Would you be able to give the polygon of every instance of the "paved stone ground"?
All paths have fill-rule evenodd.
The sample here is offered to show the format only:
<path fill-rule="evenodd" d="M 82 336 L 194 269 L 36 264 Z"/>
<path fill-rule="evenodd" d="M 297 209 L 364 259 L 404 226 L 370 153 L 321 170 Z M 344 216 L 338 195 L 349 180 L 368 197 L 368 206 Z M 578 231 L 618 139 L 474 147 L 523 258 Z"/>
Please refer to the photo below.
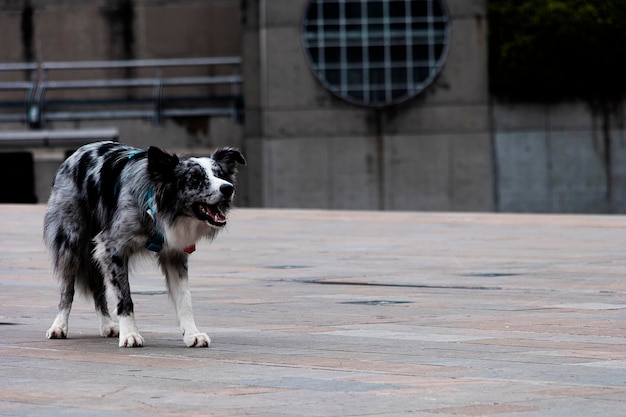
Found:
<path fill-rule="evenodd" d="M 71 315 L 68 340 L 45 340 L 44 335 L 56 313 L 57 289 L 41 239 L 43 206 L 0 206 L 0 415 L 5 416 L 369 416 L 393 416 L 411 413 L 423 416 L 609 417 L 626 415 L 626 217 L 395 213 L 269 210 L 235 210 L 228 229 L 214 243 L 200 245 L 191 258 L 190 271 L 197 325 L 213 337 L 211 349 L 185 349 L 161 278 L 150 263 L 138 265 L 131 280 L 139 328 L 147 342 L 142 349 L 118 349 L 116 340 L 100 338 L 91 303 L 78 300 Z"/>

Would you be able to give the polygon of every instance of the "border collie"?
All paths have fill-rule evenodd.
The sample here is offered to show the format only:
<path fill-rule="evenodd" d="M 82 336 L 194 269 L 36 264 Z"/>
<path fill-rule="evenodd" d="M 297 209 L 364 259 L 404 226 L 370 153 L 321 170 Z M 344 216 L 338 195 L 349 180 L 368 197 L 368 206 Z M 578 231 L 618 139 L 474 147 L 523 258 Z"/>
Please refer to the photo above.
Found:
<path fill-rule="evenodd" d="M 245 157 L 234 148 L 219 148 L 209 157 L 183 157 L 165 152 L 156 147 L 143 150 L 115 142 L 96 142 L 81 147 L 61 165 L 55 177 L 44 221 L 44 239 L 51 254 L 55 272 L 61 284 L 61 295 L 56 318 L 45 336 L 50 339 L 67 338 L 68 320 L 76 289 L 93 298 L 102 337 L 119 337 L 119 347 L 141 347 L 145 343 L 136 326 L 128 276 L 129 259 L 134 255 L 154 251 L 166 281 L 169 295 L 174 305 L 185 344 L 189 347 L 208 347 L 211 341 L 207 334 L 199 332 L 194 321 L 188 281 L 188 255 L 195 250 L 195 243 L 202 238 L 213 239 L 227 223 L 227 217 L 235 191 L 237 164 L 246 165 Z M 107 292 L 117 301 L 118 324 L 110 316 L 107 304 Z"/>

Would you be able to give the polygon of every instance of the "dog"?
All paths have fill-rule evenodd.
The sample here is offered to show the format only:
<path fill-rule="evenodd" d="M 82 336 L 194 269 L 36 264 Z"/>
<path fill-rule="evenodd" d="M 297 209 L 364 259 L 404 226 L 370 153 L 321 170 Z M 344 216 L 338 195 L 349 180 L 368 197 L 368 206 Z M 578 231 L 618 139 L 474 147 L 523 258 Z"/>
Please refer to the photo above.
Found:
<path fill-rule="evenodd" d="M 58 314 L 45 336 L 50 339 L 67 338 L 68 320 L 76 289 L 93 298 L 102 337 L 119 337 L 119 347 L 141 347 L 145 343 L 136 326 L 128 276 L 130 258 L 139 254 L 153 252 L 165 277 L 169 296 L 173 302 L 185 345 L 189 347 L 210 347 L 210 337 L 198 330 L 193 317 L 191 296 L 188 285 L 188 257 L 195 249 L 195 245 L 201 238 L 212 239 L 227 225 L 227 218 L 235 192 L 237 166 L 247 164 L 241 151 L 231 148 L 219 148 L 208 157 L 185 157 L 169 153 L 155 147 L 144 150 L 116 142 L 106 141 L 84 145 L 63 162 L 55 176 L 44 220 L 44 240 L 50 252 L 55 273 L 61 284 Z M 117 303 L 118 324 L 111 318 L 107 304 L 107 292 Z"/>

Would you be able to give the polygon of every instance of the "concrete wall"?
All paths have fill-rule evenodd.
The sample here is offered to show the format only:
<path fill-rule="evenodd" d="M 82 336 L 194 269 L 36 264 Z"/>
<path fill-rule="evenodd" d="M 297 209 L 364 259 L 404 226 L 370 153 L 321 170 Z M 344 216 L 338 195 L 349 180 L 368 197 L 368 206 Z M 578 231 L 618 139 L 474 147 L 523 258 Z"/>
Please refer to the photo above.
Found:
<path fill-rule="evenodd" d="M 582 103 L 564 103 L 556 105 L 503 103 L 490 98 L 488 89 L 486 0 L 447 0 L 451 21 L 450 50 L 443 70 L 433 84 L 417 97 L 401 105 L 377 111 L 348 104 L 328 93 L 309 71 L 300 42 L 300 26 L 306 0 L 251 0 L 245 3 L 243 35 L 246 64 L 246 112 L 245 143 L 250 159 L 250 203 L 257 206 L 342 208 L 361 209 L 507 211 L 594 213 L 626 213 L 626 138 L 624 105 L 605 115 Z"/>
<path fill-rule="evenodd" d="M 191 57 L 213 55 L 239 55 L 240 48 L 239 25 L 239 0 L 5 0 L 0 0 L 0 33 L 3 44 L 0 50 L 0 60 L 4 62 L 123 59 Z M 23 23 L 30 7 L 32 16 L 30 29 Z"/>
<path fill-rule="evenodd" d="M 495 151 L 497 167 L 497 189 L 498 207 L 500 211 L 595 213 L 626 213 L 626 131 L 624 127 L 625 114 L 623 107 L 606 114 L 593 111 L 586 103 L 564 103 L 556 105 L 518 105 L 495 102 L 493 109 Z"/>
<path fill-rule="evenodd" d="M 207 56 L 240 56 L 241 50 L 239 0 L 108 0 L 104 1 L 70 0 L 41 1 L 31 0 L 0 0 L 0 33 L 3 43 L 0 49 L 0 62 L 23 62 L 154 59 L 202 57 Z M 158 75 L 158 68 L 72 71 L 55 70 L 48 76 L 53 80 L 133 77 L 131 76 L 154 77 Z M 109 98 L 121 90 L 84 89 L 76 91 L 48 91 L 46 98 Z M 213 75 L 231 74 L 232 68 L 216 67 L 205 68 L 168 68 L 163 75 L 168 76 Z M 176 91 L 181 94 L 200 90 L 216 94 L 229 94 L 231 86 L 211 87 L 194 86 L 187 89 L 177 87 Z M 20 73 L 1 73 L 2 79 L 19 77 Z M 123 92 L 131 97 L 140 90 L 135 88 Z M 21 79 L 30 79 L 30 74 L 25 70 Z M 149 95 L 152 89 L 148 88 L 142 91 Z M 24 93 L 15 91 L 13 98 Z M 12 93 L 4 91 L 3 95 Z"/>
<path fill-rule="evenodd" d="M 300 23 L 307 0 L 0 0 L 0 58 L 1 62 L 165 58 L 222 55 L 244 55 L 245 122 L 242 127 L 227 119 L 168 120 L 160 128 L 147 121 L 131 121 L 55 123 L 47 128 L 78 129 L 115 126 L 121 130 L 121 140 L 142 147 L 153 144 L 172 149 L 204 149 L 222 145 L 243 146 L 250 165 L 241 174 L 239 204 L 252 206 L 351 209 L 504 211 L 601 213 L 610 212 L 626 213 L 626 106 L 618 108 L 606 115 L 591 110 L 584 102 L 553 105 L 504 103 L 492 100 L 488 93 L 486 0 L 446 0 L 451 17 L 450 47 L 446 63 L 434 83 L 415 98 L 403 104 L 378 111 L 349 104 L 328 93 L 309 71 L 300 41 Z M 61 159 L 62 152 L 35 153 L 38 201 L 46 201 L 51 176 Z M 2 130 L 22 130 L 25 125 L 0 124 Z"/>
<path fill-rule="evenodd" d="M 248 70 L 245 74 L 246 120 L 245 143 L 251 165 L 249 185 L 255 189 L 250 195 L 252 205 L 274 207 L 427 210 L 494 210 L 493 171 L 487 86 L 486 53 L 485 0 L 448 0 L 452 29 L 448 59 L 440 75 L 432 85 L 418 97 L 401 105 L 382 110 L 375 110 L 351 105 L 333 96 L 322 87 L 311 73 L 304 56 L 300 39 L 300 24 L 306 0 L 261 0 L 246 2 L 244 33 L 244 57 Z"/>
<path fill-rule="evenodd" d="M 241 56 L 240 0 L 0 0 L 0 62 L 17 62 L 181 58 L 212 56 Z M 49 129 L 85 129 L 116 126 L 120 132 L 120 140 L 138 147 L 155 145 L 174 150 L 196 149 L 202 151 L 221 145 L 242 146 L 242 126 L 229 118 L 204 118 L 163 120 L 160 127 L 147 120 L 131 120 L 52 122 L 45 127 Z M 65 149 L 55 149 L 48 152 L 38 149 L 35 153 L 36 189 L 39 202 L 47 201 L 52 176 L 62 159 Z M 24 73 L 0 73 L 0 81 L 28 79 L 30 74 Z M 55 79 L 94 77 L 93 71 L 88 74 L 80 72 L 55 74 Z M 6 131 L 28 129 L 25 125 L 17 123 L 0 123 L 0 129 Z M 22 98 L 23 92 L 5 92 L 0 93 L 7 99 Z M 94 96 L 102 92 L 82 90 L 73 95 Z M 125 76 L 109 71 L 95 76 Z M 217 70 L 200 75 L 218 75 Z M 154 76 L 154 69 L 150 72 L 144 76 Z M 199 75 L 187 72 L 179 75 Z M 242 193 L 241 200 L 248 199 Z"/>

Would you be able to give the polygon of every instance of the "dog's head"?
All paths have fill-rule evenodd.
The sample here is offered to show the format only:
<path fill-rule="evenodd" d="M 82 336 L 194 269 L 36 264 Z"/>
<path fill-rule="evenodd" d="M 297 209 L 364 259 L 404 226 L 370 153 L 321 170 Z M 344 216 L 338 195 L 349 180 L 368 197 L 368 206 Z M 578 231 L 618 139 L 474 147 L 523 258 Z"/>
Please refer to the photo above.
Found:
<path fill-rule="evenodd" d="M 193 217 L 218 229 L 226 225 L 227 217 L 235 192 L 235 184 L 237 169 L 237 164 L 246 165 L 246 160 L 238 150 L 231 148 L 221 148 L 217 150 L 209 157 L 202 157 L 180 158 L 176 155 L 170 154 L 155 147 L 150 147 L 148 151 L 148 170 L 150 178 L 158 190 L 157 194 L 159 210 L 170 211 L 169 216 L 174 217 L 182 215 Z"/>

